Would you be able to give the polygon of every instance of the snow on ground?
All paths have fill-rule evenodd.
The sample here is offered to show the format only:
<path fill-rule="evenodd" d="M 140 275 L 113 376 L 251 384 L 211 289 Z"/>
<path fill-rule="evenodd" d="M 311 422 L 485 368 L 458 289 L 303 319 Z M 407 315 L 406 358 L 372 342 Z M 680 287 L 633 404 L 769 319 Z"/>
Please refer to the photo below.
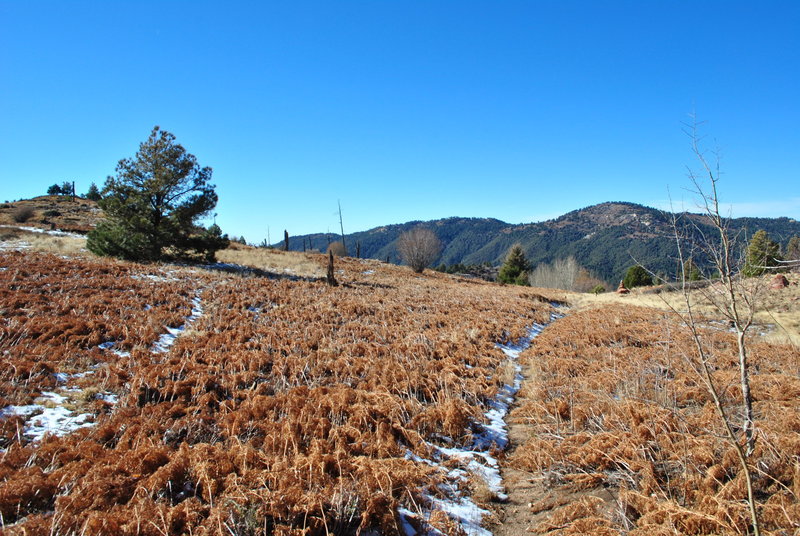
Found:
<path fill-rule="evenodd" d="M 491 536 L 491 532 L 482 527 L 482 519 L 491 512 L 480 507 L 458 489 L 458 484 L 477 478 L 482 479 L 493 494 L 501 501 L 507 499 L 500 474 L 498 460 L 488 453 L 494 448 L 505 449 L 509 442 L 505 418 L 523 379 L 518 361 L 519 356 L 546 326 L 541 324 L 535 324 L 528 329 L 528 335 L 514 344 L 498 345 L 514 365 L 516 373 L 512 385 L 504 385 L 490 404 L 485 416 L 488 423 L 476 425 L 479 431 L 474 434 L 473 444 L 468 448 L 447 448 L 429 443 L 434 452 L 434 460 L 422 459 L 408 452 L 406 457 L 437 467 L 447 474 L 446 482 L 439 487 L 449 499 L 444 500 L 430 495 L 426 496 L 428 503 L 423 517 L 428 517 L 433 510 L 441 510 L 460 525 L 468 536 Z M 406 535 L 413 536 L 417 534 L 409 519 L 419 519 L 420 514 L 401 508 L 399 512 Z M 448 460 L 458 460 L 461 467 L 447 471 L 443 464 Z M 552 313 L 551 322 L 564 315 Z M 438 535 L 438 530 L 429 533 Z"/>
<path fill-rule="evenodd" d="M 94 415 L 89 413 L 78 413 L 67 408 L 72 402 L 71 397 L 80 395 L 81 389 L 69 385 L 71 380 L 94 374 L 95 370 L 90 369 L 80 373 L 70 374 L 59 372 L 54 374 L 61 394 L 54 392 L 42 392 L 32 405 L 10 406 L 0 409 L 0 418 L 19 416 L 25 419 L 23 434 L 26 438 L 36 441 L 41 440 L 46 433 L 62 436 L 80 428 L 94 426 Z M 163 353 L 168 351 L 182 333 L 204 313 L 199 292 L 192 300 L 192 309 L 184 324 L 176 328 L 167 328 L 167 333 L 161 335 L 151 348 L 152 353 Z M 93 396 L 98 399 L 113 405 L 118 402 L 118 396 L 112 393 L 103 391 Z M 99 345 L 99 349 L 111 351 L 123 357 L 130 356 L 128 352 L 114 348 L 115 342 L 108 341 Z"/>
<path fill-rule="evenodd" d="M 167 333 L 161 335 L 151 348 L 152 353 L 167 353 L 171 347 L 182 333 L 203 314 L 203 308 L 199 294 L 193 298 L 191 314 L 185 320 L 184 324 L 176 328 L 166 327 Z"/>
<path fill-rule="evenodd" d="M 19 226 L 5 225 L 2 227 L 17 229 L 29 232 L 36 233 L 44 234 L 54 236 L 64 237 L 81 238 L 85 238 L 85 235 L 58 230 L 54 230 L 44 229 L 36 227 L 26 226 Z"/>
<path fill-rule="evenodd" d="M 64 435 L 77 429 L 94 425 L 93 419 L 94 415 L 87 413 L 77 414 L 63 406 L 69 398 L 54 392 L 43 392 L 37 400 L 41 403 L 19 406 L 8 406 L 0 410 L 0 418 L 14 416 L 26 417 L 23 435 L 29 439 L 39 442 L 46 433 L 52 433 L 56 435 Z"/>

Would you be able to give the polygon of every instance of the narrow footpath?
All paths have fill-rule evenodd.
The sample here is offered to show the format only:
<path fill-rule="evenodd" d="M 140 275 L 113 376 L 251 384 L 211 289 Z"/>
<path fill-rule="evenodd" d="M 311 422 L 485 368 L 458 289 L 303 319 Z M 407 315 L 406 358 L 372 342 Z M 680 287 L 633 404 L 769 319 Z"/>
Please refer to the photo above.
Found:
<path fill-rule="evenodd" d="M 501 504 L 498 514 L 498 524 L 492 527 L 493 536 L 506 536 L 529 535 L 540 519 L 530 507 L 545 497 L 546 491 L 541 481 L 534 479 L 535 475 L 525 471 L 521 471 L 510 466 L 508 460 L 519 446 L 523 445 L 533 432 L 535 427 L 508 419 L 509 446 L 505 456 L 500 465 L 501 476 L 508 497 L 507 501 Z M 526 366 L 523 370 L 523 384 L 532 381 L 529 370 Z"/>
<path fill-rule="evenodd" d="M 546 533 L 558 528 L 551 525 L 549 519 L 554 509 L 589 495 L 614 503 L 614 497 L 605 489 L 586 490 L 575 492 L 568 491 L 562 486 L 555 486 L 545 480 L 543 476 L 520 470 L 511 466 L 510 461 L 516 449 L 523 445 L 535 432 L 535 427 L 510 417 L 511 412 L 523 402 L 524 398 L 518 397 L 510 409 L 506 422 L 508 431 L 508 447 L 499 464 L 501 478 L 508 498 L 496 511 L 497 523 L 490 528 L 494 536 L 519 536 Z M 520 360 L 522 380 L 519 393 L 536 392 L 525 388 L 537 381 L 535 371 Z M 551 323 L 562 316 L 552 318 Z M 531 345 L 537 344 L 534 339 Z"/>

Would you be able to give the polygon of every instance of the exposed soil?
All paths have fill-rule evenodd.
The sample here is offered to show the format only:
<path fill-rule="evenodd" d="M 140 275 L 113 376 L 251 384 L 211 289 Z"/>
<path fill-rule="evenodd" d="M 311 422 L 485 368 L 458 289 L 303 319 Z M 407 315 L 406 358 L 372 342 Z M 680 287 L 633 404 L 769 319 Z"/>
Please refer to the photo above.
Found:
<path fill-rule="evenodd" d="M 506 502 L 499 504 L 496 513 L 497 525 L 490 527 L 495 536 L 514 536 L 540 533 L 553 529 L 548 520 L 554 509 L 587 496 L 598 497 L 606 503 L 606 508 L 610 510 L 616 507 L 617 500 L 609 490 L 602 488 L 573 492 L 547 481 L 546 476 L 538 475 L 515 468 L 509 461 L 517 448 L 525 443 L 534 432 L 534 427 L 510 416 L 508 420 L 509 438 L 509 448 L 501 462 L 501 474 L 508 498 Z M 525 383 L 536 381 L 528 366 L 523 371 L 525 379 L 521 393 L 530 390 L 524 389 Z"/>

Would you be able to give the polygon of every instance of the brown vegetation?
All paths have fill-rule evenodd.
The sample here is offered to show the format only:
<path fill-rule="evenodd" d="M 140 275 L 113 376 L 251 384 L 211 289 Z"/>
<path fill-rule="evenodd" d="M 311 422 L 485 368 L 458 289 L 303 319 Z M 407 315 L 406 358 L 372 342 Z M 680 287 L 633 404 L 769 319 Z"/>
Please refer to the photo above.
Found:
<path fill-rule="evenodd" d="M 524 356 L 533 379 L 523 391 L 525 400 L 512 417 L 532 425 L 534 436 L 514 453 L 512 463 L 571 500 L 530 505 L 535 521 L 535 532 L 550 534 L 746 534 L 751 527 L 745 480 L 738 458 L 727 440 L 707 390 L 689 363 L 696 359 L 693 341 L 671 314 L 627 305 L 577 311 L 548 328 Z M 763 534 L 788 534 L 800 530 L 800 471 L 797 458 L 800 453 L 800 352 L 792 348 L 753 341 L 750 346 L 752 391 L 758 440 L 751 464 Z M 704 330 L 702 336 L 713 350 L 711 361 L 715 382 L 723 387 L 722 402 L 731 411 L 742 406 L 735 336 L 722 325 Z M 611 493 L 611 499 L 597 499 L 595 491 L 604 488 Z"/>
<path fill-rule="evenodd" d="M 523 336 L 526 325 L 548 319 L 550 306 L 519 288 L 507 288 L 435 274 L 423 279 L 395 267 L 351 259 L 337 260 L 338 288 L 315 282 L 259 278 L 157 266 L 12 252 L 0 254 L 0 351 L 5 355 L 0 380 L 0 406 L 29 403 L 42 392 L 58 389 L 54 373 L 95 372 L 77 379 L 83 390 L 100 389 L 119 395 L 117 406 L 95 399 L 89 403 L 97 425 L 33 444 L 20 433 L 21 417 L 3 418 L 0 463 L 0 510 L 7 534 L 344 534 L 376 529 L 386 534 L 401 532 L 396 508 L 401 505 L 414 511 L 425 502 L 424 493 L 436 495 L 442 472 L 406 455 L 429 456 L 429 442 L 467 443 L 500 382 L 498 371 L 507 359 L 494 343 Z M 182 325 L 197 294 L 205 311 L 165 354 L 150 351 L 165 327 Z M 112 342 L 125 354 L 97 348 L 102 342 Z M 440 512 L 430 519 L 446 523 Z"/>
<path fill-rule="evenodd" d="M 46 229 L 54 228 L 70 232 L 86 233 L 95 227 L 103 216 L 103 212 L 94 201 L 77 197 L 57 195 L 45 195 L 26 200 L 21 200 L 0 205 L 0 224 L 7 224 L 12 225 L 20 223 Z M 23 221 L 17 218 L 23 211 L 29 214 Z"/>

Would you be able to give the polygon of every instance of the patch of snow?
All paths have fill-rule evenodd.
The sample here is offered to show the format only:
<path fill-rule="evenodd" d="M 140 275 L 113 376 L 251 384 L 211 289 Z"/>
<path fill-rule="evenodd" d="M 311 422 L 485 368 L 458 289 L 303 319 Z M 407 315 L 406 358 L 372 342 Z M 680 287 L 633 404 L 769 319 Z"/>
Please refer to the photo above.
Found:
<path fill-rule="evenodd" d="M 98 399 L 111 404 L 117 404 L 118 400 L 118 396 L 115 394 L 106 392 L 102 392 L 97 395 L 97 399 Z"/>
<path fill-rule="evenodd" d="M 15 226 L 5 225 L 2 227 L 18 229 L 29 232 L 49 235 L 54 236 L 66 237 L 81 238 L 85 238 L 85 236 L 80 234 L 67 232 L 66 231 L 45 229 L 35 227 L 27 226 Z"/>
<path fill-rule="evenodd" d="M 36 441 L 41 440 L 46 433 L 50 433 L 58 436 L 62 436 L 78 429 L 93 426 L 94 422 L 86 422 L 93 418 L 93 415 L 86 413 L 76 415 L 71 411 L 62 406 L 57 406 L 53 408 L 44 408 L 41 414 L 35 416 L 26 423 L 24 435 L 25 435 Z"/>
<path fill-rule="evenodd" d="M 196 295 L 192 300 L 192 307 L 190 316 L 186 317 L 184 324 L 176 328 L 167 327 L 167 333 L 161 335 L 157 341 L 153 345 L 151 351 L 154 353 L 166 353 L 174 344 L 177 339 L 185 330 L 203 314 L 203 309 L 200 296 Z"/>
<path fill-rule="evenodd" d="M 80 428 L 93 426 L 94 422 L 89 422 L 94 416 L 87 413 L 76 415 L 71 411 L 60 405 L 49 408 L 39 404 L 32 404 L 23 406 L 9 406 L 0 410 L 0 417 L 19 416 L 26 417 L 31 416 L 25 423 L 23 435 L 35 441 L 40 441 L 46 433 L 62 436 Z M 54 393 L 42 393 L 44 397 L 59 404 L 67 399 Z"/>
<path fill-rule="evenodd" d="M 56 379 L 57 383 L 65 383 L 69 380 L 70 376 L 68 374 L 64 373 L 55 373 L 54 376 Z"/>
<path fill-rule="evenodd" d="M 30 243 L 25 241 L 9 241 L 5 242 L 0 242 L 0 251 L 22 251 L 28 249 L 32 247 Z"/>
<path fill-rule="evenodd" d="M 468 480 L 468 476 L 482 479 L 494 495 L 502 501 L 507 499 L 500 472 L 498 460 L 488 453 L 493 448 L 505 449 L 509 442 L 505 418 L 523 379 L 518 361 L 519 356 L 544 329 L 545 325 L 535 323 L 529 328 L 526 336 L 513 344 L 497 345 L 514 364 L 516 373 L 512 385 L 504 385 L 490 403 L 485 415 L 487 424 L 475 424 L 479 430 L 473 437 L 473 444 L 468 448 L 449 448 L 428 443 L 434 453 L 434 460 L 426 460 L 407 451 L 406 458 L 433 466 L 445 471 L 443 463 L 447 460 L 459 460 L 460 467 L 447 471 L 445 483 L 440 486 L 447 499 L 443 499 L 423 493 L 428 503 L 426 507 L 426 515 L 435 510 L 443 511 L 461 526 L 465 533 L 471 536 L 491 536 L 491 532 L 482 527 L 482 519 L 491 512 L 477 506 L 469 497 L 464 497 L 458 487 L 458 483 Z M 401 508 L 399 512 L 405 534 L 416 534 L 408 519 L 418 519 L 419 515 Z M 551 316 L 551 321 L 564 316 L 554 313 Z"/>
<path fill-rule="evenodd" d="M 375 273 L 375 270 L 367 270 L 362 272 L 363 275 L 371 275 Z"/>

